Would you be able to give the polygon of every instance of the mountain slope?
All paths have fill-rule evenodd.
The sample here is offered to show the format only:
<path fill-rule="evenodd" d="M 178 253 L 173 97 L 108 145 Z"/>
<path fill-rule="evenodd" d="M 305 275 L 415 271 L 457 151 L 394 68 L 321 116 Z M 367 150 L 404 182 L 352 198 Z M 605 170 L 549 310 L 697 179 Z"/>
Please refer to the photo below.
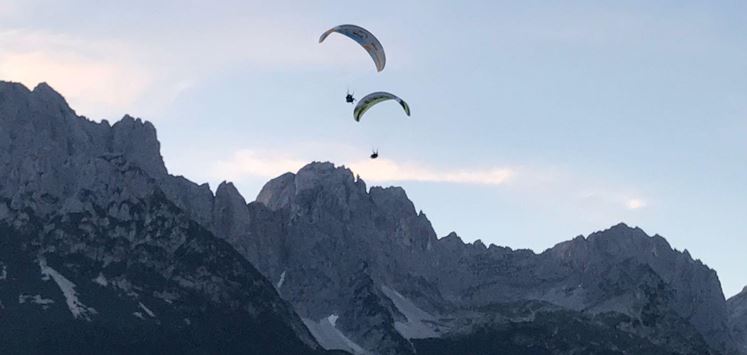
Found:
<path fill-rule="evenodd" d="M 494 315 L 489 319 L 483 319 L 469 331 L 440 338 L 418 339 L 414 340 L 418 353 L 429 354 L 448 354 L 465 353 L 477 355 L 498 354 L 622 354 L 663 354 L 669 352 L 667 348 L 654 344 L 642 337 L 619 331 L 605 323 L 605 319 L 594 319 L 583 314 L 536 301 L 528 301 L 507 304 L 482 310 L 487 314 Z M 694 348 L 692 353 L 698 353 Z"/>
<path fill-rule="evenodd" d="M 438 239 L 424 214 L 418 213 L 402 188 L 368 188 L 347 169 L 327 163 L 311 163 L 295 174 L 288 173 L 268 182 L 253 203 L 246 204 L 232 185 L 223 183 L 216 193 L 212 218 L 203 218 L 212 229 L 228 228 L 221 234 L 268 277 L 307 321 L 318 322 L 334 315 L 336 328 L 359 347 L 381 353 L 409 353 L 415 350 L 406 340 L 460 334 L 470 330 L 475 309 L 528 300 L 548 302 L 585 317 L 613 319 L 607 331 L 624 333 L 678 353 L 733 352 L 734 344 L 727 330 L 726 306 L 716 274 L 687 253 L 673 250 L 664 239 L 621 224 L 608 230 L 562 243 L 540 254 L 480 243 L 466 244 L 455 234 Z M 353 280 L 370 279 L 364 297 Z"/>
<path fill-rule="evenodd" d="M 747 354 L 747 286 L 740 293 L 730 298 L 727 302 L 729 317 L 729 323 L 731 331 L 736 341 L 739 345 L 742 353 Z"/>
<path fill-rule="evenodd" d="M 19 84 L 1 82 L 0 87 L 0 274 L 0 353 L 165 353 L 313 353 L 321 350 L 291 307 L 279 297 L 271 284 L 228 244 L 191 219 L 183 210 L 167 199 L 157 182 L 167 176 L 152 125 L 127 116 L 111 127 L 107 122 L 94 123 L 76 115 L 67 105 L 62 97 L 44 83 L 30 91 Z"/>
<path fill-rule="evenodd" d="M 462 241 L 455 233 L 438 239 L 425 214 L 418 212 L 401 187 L 368 187 L 348 169 L 328 163 L 313 163 L 269 181 L 254 201 L 248 203 L 231 183 L 221 183 L 213 194 L 209 187 L 167 174 L 152 124 L 127 116 L 115 124 L 95 123 L 77 116 L 57 93 L 43 83 L 31 91 L 18 84 L 0 83 L 0 315 L 12 322 L 0 322 L 0 336 L 14 341 L 2 344 L 9 353 L 24 349 L 72 351 L 82 344 L 95 344 L 94 350 L 146 352 L 225 353 L 251 351 L 261 353 L 316 353 L 321 347 L 359 353 L 398 354 L 482 351 L 486 353 L 735 353 L 739 328 L 739 301 L 725 302 L 716 273 L 684 252 L 675 251 L 664 239 L 621 224 L 610 229 L 561 243 L 541 253 Z M 43 334 L 39 339 L 22 335 Z"/>

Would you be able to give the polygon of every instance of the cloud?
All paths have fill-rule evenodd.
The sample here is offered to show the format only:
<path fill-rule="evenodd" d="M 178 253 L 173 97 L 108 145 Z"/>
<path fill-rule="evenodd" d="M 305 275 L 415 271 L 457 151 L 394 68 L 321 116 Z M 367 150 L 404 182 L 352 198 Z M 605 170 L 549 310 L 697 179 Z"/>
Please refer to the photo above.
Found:
<path fill-rule="evenodd" d="M 276 177 L 287 172 L 296 172 L 308 162 L 294 159 L 276 154 L 261 154 L 251 150 L 243 149 L 233 153 L 230 159 L 216 162 L 213 166 L 209 175 L 214 179 L 225 179 L 237 181 L 249 177 L 256 177 L 269 178 Z"/>
<path fill-rule="evenodd" d="M 507 168 L 467 169 L 456 168 L 439 169 L 410 163 L 400 163 L 392 160 L 380 158 L 375 160 L 367 159 L 348 164 L 351 170 L 365 180 L 371 182 L 401 182 L 408 181 L 465 184 L 503 185 L 516 175 L 515 169 Z M 295 172 L 308 162 L 275 153 L 262 153 L 244 149 L 235 152 L 230 159 L 219 161 L 213 165 L 210 176 L 214 179 L 221 179 L 239 180 L 249 177 L 258 177 L 269 178 L 278 176 L 286 172 Z"/>
<path fill-rule="evenodd" d="M 4 2 L 0 2 L 0 18 L 15 14 L 17 10 L 14 3 L 3 1 Z"/>
<path fill-rule="evenodd" d="M 121 116 L 128 107 L 139 98 L 152 83 L 152 76 L 144 67 L 137 65 L 129 55 L 127 47 L 114 41 L 99 42 L 95 41 L 84 41 L 70 36 L 20 30 L 9 30 L 0 33 L 0 75 L 5 80 L 19 81 L 30 88 L 43 81 L 47 82 L 64 95 L 71 103 L 72 107 L 83 107 L 87 114 L 104 115 L 117 110 L 117 117 Z"/>
<path fill-rule="evenodd" d="M 437 169 L 421 166 L 414 164 L 398 163 L 394 161 L 381 158 L 382 159 L 360 161 L 350 165 L 352 170 L 368 181 L 377 182 L 410 181 L 455 183 L 466 184 L 502 185 L 508 182 L 516 173 L 515 169 L 507 168 L 467 169 Z"/>
<path fill-rule="evenodd" d="M 614 206 L 615 209 L 623 208 L 629 210 L 637 210 L 642 209 L 648 206 L 648 201 L 644 198 L 640 196 L 640 192 L 625 187 L 597 182 L 585 181 L 583 185 L 597 185 L 593 188 L 586 187 L 580 194 L 581 202 L 586 201 L 598 206 Z"/>
<path fill-rule="evenodd" d="M 652 196 L 629 184 L 614 178 L 594 176 L 558 166 L 536 163 L 493 164 L 487 163 L 481 166 L 436 165 L 436 162 L 409 162 L 387 157 L 374 160 L 366 158 L 367 153 L 343 144 L 323 142 L 295 142 L 280 149 L 263 150 L 249 147 L 236 150 L 208 149 L 201 148 L 181 153 L 182 159 L 169 159 L 170 167 L 190 178 L 215 185 L 224 180 L 233 181 L 245 195 L 256 194 L 266 181 L 287 172 L 295 172 L 312 160 L 329 160 L 339 165 L 344 164 L 368 183 L 374 185 L 411 185 L 422 183 L 438 183 L 431 188 L 459 189 L 467 187 L 474 192 L 476 188 L 500 202 L 541 215 L 545 213 L 555 214 L 561 211 L 573 214 L 580 221 L 601 226 L 628 218 L 641 218 L 651 206 Z M 206 165 L 199 162 L 213 162 Z"/>
<path fill-rule="evenodd" d="M 644 207 L 646 206 L 646 202 L 645 201 L 638 198 L 632 198 L 627 201 L 627 208 L 633 210 L 639 209 Z"/>
<path fill-rule="evenodd" d="M 364 55 L 341 55 L 360 50 L 354 42 L 335 37 L 321 45 L 317 44 L 318 26 L 305 20 L 281 17 L 273 19 L 258 18 L 248 21 L 209 22 L 197 27 L 180 25 L 166 26 L 158 21 L 163 30 L 145 35 L 137 31 L 129 36 L 112 38 L 106 34 L 99 34 L 13 28 L 0 29 L 0 76 L 3 80 L 18 81 L 31 88 L 40 82 L 46 82 L 63 94 L 80 113 L 95 119 L 104 118 L 117 119 L 127 112 L 152 119 L 171 104 L 185 90 L 199 86 L 201 82 L 231 70 L 251 72 L 324 70 L 344 68 L 371 70 L 370 59 Z M 5 10 L 4 6 L 0 0 L 0 11 Z"/>
<path fill-rule="evenodd" d="M 572 172 L 553 168 L 533 166 L 502 166 L 475 168 L 449 167 L 434 167 L 419 163 L 402 162 L 385 158 L 373 159 L 358 159 L 344 164 L 368 183 L 378 183 L 424 182 L 509 187 L 511 191 L 546 205 L 553 205 L 559 208 L 567 208 L 568 204 L 578 207 L 585 211 L 604 211 L 639 210 L 648 207 L 648 200 L 640 195 L 635 189 L 577 175 Z M 232 153 L 230 158 L 216 161 L 208 170 L 207 174 L 200 174 L 212 181 L 220 181 L 227 179 L 235 182 L 250 178 L 270 179 L 287 172 L 295 172 L 312 160 L 298 157 L 277 151 L 266 151 L 242 149 Z M 334 148 L 338 155 L 361 157 L 360 152 L 352 153 L 344 147 Z M 340 156 L 330 158 L 339 163 L 347 160 Z"/>

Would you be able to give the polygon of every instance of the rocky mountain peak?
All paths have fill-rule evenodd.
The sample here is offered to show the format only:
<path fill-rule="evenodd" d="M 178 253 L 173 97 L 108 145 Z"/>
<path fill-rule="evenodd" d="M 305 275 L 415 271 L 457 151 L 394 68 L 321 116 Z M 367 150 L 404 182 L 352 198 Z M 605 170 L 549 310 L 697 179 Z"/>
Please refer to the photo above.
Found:
<path fill-rule="evenodd" d="M 305 190 L 317 188 L 321 186 L 325 187 L 352 186 L 355 182 L 354 176 L 351 170 L 343 166 L 337 167 L 332 162 L 313 162 L 301 168 L 296 175 L 295 185 L 298 192 Z"/>
<path fill-rule="evenodd" d="M 590 234 L 589 237 L 590 239 L 598 237 L 609 237 L 613 236 L 616 238 L 638 238 L 649 237 L 643 230 L 638 227 L 631 227 L 625 223 L 621 222 L 605 230 L 600 231 Z"/>
<path fill-rule="evenodd" d="M 312 162 L 295 173 L 286 173 L 266 183 L 253 203 L 247 204 L 232 182 L 221 182 L 213 195 L 208 186 L 166 174 L 153 124 L 128 115 L 113 125 L 93 122 L 75 115 L 57 93 L 44 83 L 31 91 L 19 84 L 0 83 L 0 215 L 8 216 L 19 211 L 35 210 L 31 227 L 50 226 L 39 229 L 37 245 L 45 245 L 50 265 L 81 285 L 81 295 L 98 293 L 100 287 L 134 288 L 113 280 L 152 282 L 169 278 L 174 294 L 199 298 L 235 316 L 236 306 L 245 305 L 249 319 L 257 308 L 279 311 L 270 313 L 278 326 L 315 347 L 304 325 L 324 344 L 333 344 L 333 348 L 395 354 L 412 353 L 413 339 L 469 332 L 485 320 L 508 319 L 514 311 L 513 302 L 548 303 L 588 325 L 600 323 L 584 321 L 586 315 L 603 318 L 614 312 L 614 324 L 607 330 L 617 338 L 641 336 L 657 344 L 678 349 L 701 342 L 699 333 L 717 353 L 730 353 L 729 334 L 740 334 L 745 292 L 728 300 L 732 333 L 726 326 L 726 304 L 715 272 L 692 260 L 689 253 L 674 251 L 663 238 L 623 224 L 560 244 L 540 254 L 476 242 L 466 243 L 454 232 L 438 240 L 424 213 L 418 213 L 402 187 L 367 187 L 350 169 L 327 162 Z M 184 323 L 182 314 L 200 312 L 190 309 L 173 311 L 169 297 L 158 283 L 146 286 L 161 298 L 119 299 L 124 316 L 141 320 L 150 312 L 179 315 L 175 320 Z M 544 323 L 532 313 L 518 321 L 556 334 L 558 327 Z M 28 255 L 32 281 L 40 283 L 35 254 Z M 20 248 L 0 248 L 0 262 L 9 261 Z M 17 300 L 22 289 L 7 293 L 8 287 L 0 287 L 0 299 Z M 279 300 L 278 293 L 295 307 L 303 323 Z M 550 318 L 568 319 L 554 310 Z M 258 277 L 248 260 L 266 277 Z M 113 308 L 103 302 L 98 311 Z M 13 301 L 17 309 L 29 306 Z M 462 347 L 450 353 L 468 353 Z M 101 300 L 118 299 L 109 294 Z M 577 339 L 573 334 L 560 339 Z M 123 319 L 111 312 L 111 319 Z"/>
<path fill-rule="evenodd" d="M 115 123 L 112 127 L 112 149 L 126 155 L 130 161 L 136 162 L 139 166 L 148 172 L 152 177 L 161 177 L 167 174 L 166 168 L 160 153 L 160 144 L 157 139 L 156 129 L 150 122 L 135 118 L 129 115 L 125 115 L 121 120 Z"/>
<path fill-rule="evenodd" d="M 91 185 L 112 177 L 113 173 L 133 169 L 143 170 L 150 178 L 159 179 L 165 177 L 167 172 L 160 153 L 160 147 L 153 124 L 127 116 L 112 126 L 107 123 L 97 123 L 75 114 L 61 95 L 45 83 L 39 84 L 31 91 L 21 84 L 0 82 L 0 178 L 4 182 L 1 189 L 15 201 L 14 206 L 19 207 L 23 204 L 30 204 L 41 213 L 54 212 L 60 202 L 66 201 L 75 204 L 70 198 L 82 190 L 93 190 Z M 49 196 L 44 200 L 23 198 L 29 194 L 43 193 Z M 122 190 L 129 194 L 143 192 L 140 187 L 130 186 Z"/>
<path fill-rule="evenodd" d="M 672 295 L 671 303 L 674 310 L 705 334 L 708 334 L 707 341 L 715 348 L 727 348 L 731 342 L 725 322 L 727 312 L 719 280 L 715 272 L 698 261 L 694 261 L 689 254 L 673 249 L 665 239 L 658 235 L 650 236 L 638 227 L 633 228 L 622 223 L 605 230 L 593 233 L 586 238 L 576 238 L 571 241 L 560 243 L 542 254 L 547 254 L 578 271 L 601 270 L 615 264 L 635 263 L 651 269 L 661 280 L 679 291 Z M 693 294 L 699 294 L 698 299 L 692 298 Z"/>
<path fill-rule="evenodd" d="M 366 191 L 365 182 L 355 178 L 351 170 L 343 166 L 336 167 L 332 162 L 313 162 L 303 167 L 296 173 L 287 173 L 269 181 L 261 190 L 257 197 L 256 201 L 263 204 L 272 210 L 277 210 L 292 207 L 300 208 L 316 201 L 318 196 L 325 196 L 325 203 L 331 203 L 335 205 L 334 209 L 347 213 L 351 210 L 356 203 L 366 199 Z"/>
<path fill-rule="evenodd" d="M 462 239 L 457 233 L 452 231 L 447 235 L 436 240 L 436 244 L 440 247 L 439 248 L 449 254 L 460 253 L 464 252 L 466 245 Z"/>
<path fill-rule="evenodd" d="M 0 105 L 2 108 L 0 111 L 0 119 L 5 120 L 13 120 L 21 117 L 26 120 L 34 118 L 27 114 L 19 117 L 18 112 L 34 112 L 36 115 L 41 114 L 48 116 L 68 116 L 72 111 L 63 97 L 48 85 L 44 83 L 39 84 L 31 91 L 21 83 L 0 81 Z"/>
<path fill-rule="evenodd" d="M 217 187 L 213 203 L 212 220 L 212 225 L 217 234 L 222 236 L 227 239 L 240 235 L 244 232 L 251 221 L 250 212 L 246 202 L 233 183 L 224 181 Z"/>
<path fill-rule="evenodd" d="M 728 303 L 732 308 L 737 308 L 737 305 L 747 318 L 747 286 L 745 286 L 741 292 L 729 298 Z"/>
<path fill-rule="evenodd" d="M 24 85 L 20 83 L 16 82 L 4 81 L 0 81 L 0 94 L 9 95 L 15 92 L 20 93 L 24 92 L 27 94 L 29 93 L 29 89 Z"/>
<path fill-rule="evenodd" d="M 227 208 L 233 211 L 243 211 L 247 209 L 247 203 L 233 183 L 224 181 L 217 187 L 215 194 L 215 202 L 216 208 L 220 207 Z"/>
<path fill-rule="evenodd" d="M 256 201 L 263 204 L 272 210 L 277 210 L 289 207 L 293 197 L 295 196 L 295 174 L 288 172 L 276 178 L 272 179 L 263 186 L 256 198 Z"/>
<path fill-rule="evenodd" d="M 49 85 L 45 82 L 40 82 L 42 83 L 37 84 L 31 92 L 37 100 L 57 105 L 64 108 L 69 109 L 69 106 L 63 96 L 55 90 Z"/>
<path fill-rule="evenodd" d="M 44 103 L 49 106 L 53 106 L 57 108 L 63 108 L 66 110 L 71 110 L 62 96 L 46 83 L 39 83 L 33 90 L 29 90 L 25 85 L 16 82 L 0 81 L 0 99 L 17 104 L 25 103 L 33 100 L 36 104 L 40 103 Z"/>
<path fill-rule="evenodd" d="M 214 198 L 206 185 L 200 186 L 178 177 L 168 175 L 160 155 L 155 129 L 151 123 L 128 116 L 111 126 L 75 115 L 61 96 L 45 83 L 30 91 L 21 84 L 0 82 L 0 274 L 1 346 L 3 353 L 74 353 L 94 343 L 102 353 L 122 352 L 122 343 L 133 353 L 245 353 L 249 348 L 258 353 L 315 353 L 319 348 L 300 319 L 263 276 L 226 241 L 207 228 L 215 221 L 226 231 L 241 230 L 250 222 L 247 206 L 232 184 L 223 183 Z M 216 204 L 216 213 L 236 220 L 232 225 L 204 215 Z"/>
<path fill-rule="evenodd" d="M 591 234 L 587 237 L 579 236 L 569 241 L 561 242 L 548 251 L 562 257 L 567 257 L 574 254 L 577 257 L 581 257 L 592 251 L 600 251 L 612 255 L 625 256 L 638 254 L 642 250 L 655 250 L 657 246 L 662 249 L 669 249 L 671 248 L 667 242 L 660 237 L 650 237 L 641 229 L 637 227 L 631 227 L 624 223 L 620 223 L 605 230 L 599 231 Z M 659 245 L 662 241 L 665 245 Z"/>
<path fill-rule="evenodd" d="M 223 196 L 235 196 L 241 198 L 242 202 L 244 199 L 240 194 L 238 190 L 232 182 L 223 180 L 218 186 L 215 193 L 216 197 L 220 195 Z"/>
<path fill-rule="evenodd" d="M 375 186 L 370 189 L 369 193 L 374 203 L 383 210 L 399 218 L 406 216 L 412 216 L 416 215 L 416 211 L 414 205 L 407 195 L 403 188 L 393 186 L 384 188 L 382 187 Z"/>
<path fill-rule="evenodd" d="M 453 231 L 451 232 L 445 236 L 439 239 L 441 241 L 452 241 L 462 243 L 464 242 L 462 240 L 456 232 Z"/>

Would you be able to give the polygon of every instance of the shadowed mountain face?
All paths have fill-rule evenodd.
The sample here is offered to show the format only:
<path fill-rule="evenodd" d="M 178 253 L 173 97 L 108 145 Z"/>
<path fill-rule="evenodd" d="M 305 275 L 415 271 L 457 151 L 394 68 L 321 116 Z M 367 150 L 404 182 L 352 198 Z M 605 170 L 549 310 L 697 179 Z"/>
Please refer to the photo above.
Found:
<path fill-rule="evenodd" d="M 223 183 L 215 190 L 166 173 L 153 125 L 127 116 L 114 125 L 93 123 L 75 115 L 59 95 L 43 83 L 32 91 L 18 84 L 1 83 L 0 90 L 0 317 L 0 339 L 11 339 L 0 352 L 72 350 L 85 343 L 97 351 L 304 354 L 331 348 L 357 353 L 396 354 L 421 353 L 527 354 L 584 353 L 687 354 L 736 353 L 743 308 L 738 298 L 725 302 L 716 273 L 684 252 L 674 251 L 664 239 L 624 225 L 559 244 L 541 254 L 474 242 L 466 245 L 455 233 L 438 239 L 425 215 L 416 211 L 402 188 L 368 187 L 349 170 L 329 163 L 315 163 L 267 182 L 255 201 L 248 204 L 231 183 Z"/>
<path fill-rule="evenodd" d="M 727 305 L 729 313 L 729 323 L 732 333 L 739 346 L 742 353 L 747 354 L 747 286 L 742 291 L 742 292 L 734 296 L 727 301 Z"/>
<path fill-rule="evenodd" d="M 160 156 L 154 128 L 148 123 L 126 117 L 112 127 L 107 123 L 94 123 L 75 115 L 61 96 L 43 83 L 31 91 L 19 84 L 0 83 L 0 320 L 0 353 L 313 353 L 321 350 L 290 306 L 278 296 L 272 285 L 244 258 L 228 244 L 203 227 L 167 198 L 159 186 L 159 180 L 169 178 Z"/>

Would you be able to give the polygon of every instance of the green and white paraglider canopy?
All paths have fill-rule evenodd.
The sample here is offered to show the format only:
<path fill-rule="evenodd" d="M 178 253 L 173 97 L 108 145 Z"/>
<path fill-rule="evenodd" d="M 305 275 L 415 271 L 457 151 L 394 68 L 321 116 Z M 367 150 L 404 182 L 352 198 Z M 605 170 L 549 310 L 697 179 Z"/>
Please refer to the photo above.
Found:
<path fill-rule="evenodd" d="M 346 24 L 331 28 L 322 34 L 318 42 L 321 43 L 332 33 L 336 32 L 346 36 L 352 39 L 362 46 L 369 54 L 373 60 L 379 73 L 384 69 L 386 62 L 386 58 L 383 47 L 377 38 L 369 31 L 361 27 L 354 25 Z"/>
<path fill-rule="evenodd" d="M 356 121 L 360 121 L 365 112 L 367 112 L 370 108 L 379 103 L 390 100 L 396 100 L 403 108 L 408 117 L 410 115 L 410 109 L 408 104 L 403 100 L 397 96 L 387 92 L 376 92 L 369 94 L 359 100 L 358 104 L 355 106 L 353 114 Z"/>

